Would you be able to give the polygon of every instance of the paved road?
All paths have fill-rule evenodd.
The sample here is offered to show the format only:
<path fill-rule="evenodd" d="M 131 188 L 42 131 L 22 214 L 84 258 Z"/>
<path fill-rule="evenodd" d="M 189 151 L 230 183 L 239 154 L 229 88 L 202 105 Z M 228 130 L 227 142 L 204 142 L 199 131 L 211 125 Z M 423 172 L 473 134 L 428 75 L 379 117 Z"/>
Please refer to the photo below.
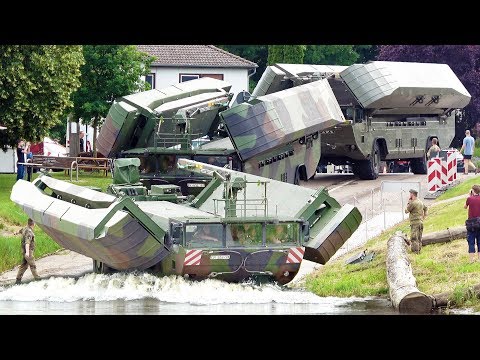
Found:
<path fill-rule="evenodd" d="M 330 195 L 343 205 L 347 203 L 357 206 L 363 215 L 367 214 L 369 218 L 383 212 L 381 191 L 380 191 L 382 182 L 386 181 L 403 182 L 420 182 L 421 195 L 426 194 L 427 184 L 427 179 L 426 175 L 417 175 L 409 173 L 389 173 L 381 175 L 375 180 L 361 180 L 353 174 L 317 174 L 314 179 L 307 182 L 303 182 L 302 186 L 316 189 L 322 187 L 326 187 Z M 409 195 L 407 191 L 403 193 L 387 193 L 382 197 L 385 202 L 385 207 L 387 211 L 401 211 L 402 207 L 402 196 L 405 205 Z M 373 213 L 372 210 L 372 193 L 373 195 Z M 434 200 L 427 200 L 426 203 L 430 203 Z"/>

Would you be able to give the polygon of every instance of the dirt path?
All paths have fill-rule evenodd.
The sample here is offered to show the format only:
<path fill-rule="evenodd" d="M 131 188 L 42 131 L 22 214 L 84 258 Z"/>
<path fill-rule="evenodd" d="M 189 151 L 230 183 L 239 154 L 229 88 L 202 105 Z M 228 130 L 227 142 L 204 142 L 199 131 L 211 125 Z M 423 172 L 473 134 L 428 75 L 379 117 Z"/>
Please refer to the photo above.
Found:
<path fill-rule="evenodd" d="M 53 276 L 72 277 L 78 277 L 84 274 L 92 271 L 92 259 L 69 250 L 63 249 L 51 255 L 36 260 L 38 274 L 39 274 L 41 278 L 48 278 Z M 7 285 L 13 283 L 15 280 L 18 269 L 18 265 L 16 267 L 1 274 L 0 275 L 0 285 Z M 22 282 L 28 282 L 34 279 L 33 278 L 29 268 L 28 268 L 23 277 Z"/>

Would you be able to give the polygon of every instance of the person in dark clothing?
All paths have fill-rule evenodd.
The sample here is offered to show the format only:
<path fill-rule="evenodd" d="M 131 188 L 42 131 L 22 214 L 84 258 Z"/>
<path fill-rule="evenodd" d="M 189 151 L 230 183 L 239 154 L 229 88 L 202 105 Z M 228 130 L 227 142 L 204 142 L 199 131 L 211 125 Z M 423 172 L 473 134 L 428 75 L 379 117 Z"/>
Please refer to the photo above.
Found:
<path fill-rule="evenodd" d="M 477 245 L 477 249 L 478 259 L 480 262 L 480 185 L 473 185 L 470 191 L 470 195 L 467 199 L 464 208 L 467 209 L 468 207 L 468 218 L 465 223 L 467 230 L 467 234 L 468 250 L 470 258 L 470 262 L 475 262 L 475 241 Z"/>
<path fill-rule="evenodd" d="M 26 145 L 26 156 L 25 162 L 32 162 L 33 160 L 33 153 L 32 153 L 30 148 L 31 146 L 30 142 L 27 142 Z M 32 172 L 33 169 L 32 166 L 26 166 L 27 177 L 27 181 L 31 182 Z"/>
<path fill-rule="evenodd" d="M 18 180 L 24 178 L 24 165 L 19 163 L 24 163 L 25 161 L 25 152 L 26 154 L 25 144 L 23 140 L 19 140 L 17 147 L 17 175 L 16 179 Z"/>
<path fill-rule="evenodd" d="M 84 152 L 85 151 L 84 144 L 84 137 L 85 135 L 83 131 L 80 131 L 79 135 L 80 143 L 80 152 Z"/>

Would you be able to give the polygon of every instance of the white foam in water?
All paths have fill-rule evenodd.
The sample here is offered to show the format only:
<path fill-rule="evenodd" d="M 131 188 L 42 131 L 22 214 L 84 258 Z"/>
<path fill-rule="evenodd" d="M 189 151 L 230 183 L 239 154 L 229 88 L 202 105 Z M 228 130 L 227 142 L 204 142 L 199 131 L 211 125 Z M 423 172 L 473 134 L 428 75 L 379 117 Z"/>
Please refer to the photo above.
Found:
<path fill-rule="evenodd" d="M 78 279 L 58 277 L 24 284 L 0 288 L 0 301 L 23 301 L 32 302 L 36 301 L 67 302 L 90 300 L 100 301 L 131 300 L 150 298 L 169 303 L 187 303 L 195 305 L 222 304 L 262 304 L 269 303 L 292 304 L 325 304 L 331 301 L 338 306 L 355 301 L 366 301 L 362 298 L 333 298 L 319 297 L 312 293 L 302 290 L 293 290 L 273 284 L 266 284 L 258 285 L 251 283 L 234 284 L 212 279 L 200 281 L 190 281 L 177 276 L 159 277 L 144 273 L 140 274 L 128 274 L 118 273 L 111 275 L 95 274 L 91 273 Z"/>

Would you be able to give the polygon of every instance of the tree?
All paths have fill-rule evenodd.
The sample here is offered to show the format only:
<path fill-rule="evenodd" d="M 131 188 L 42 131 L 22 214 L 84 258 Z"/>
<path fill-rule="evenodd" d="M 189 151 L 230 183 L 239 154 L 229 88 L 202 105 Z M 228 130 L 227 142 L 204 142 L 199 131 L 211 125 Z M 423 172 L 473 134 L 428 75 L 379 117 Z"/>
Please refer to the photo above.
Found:
<path fill-rule="evenodd" d="M 455 146 L 458 146 L 458 142 L 462 139 L 465 129 L 475 129 L 480 115 L 480 46 L 476 45 L 386 45 L 380 46 L 378 60 L 399 61 L 420 62 L 447 63 L 471 95 L 471 100 L 468 106 L 464 110 L 464 115 L 461 123 L 456 125 L 456 135 L 454 140 Z"/>
<path fill-rule="evenodd" d="M 353 45 L 309 45 L 306 47 L 304 63 L 308 64 L 325 65 L 350 65 L 356 62 L 359 57 L 359 55 L 355 50 Z"/>
<path fill-rule="evenodd" d="M 250 61 L 255 62 L 258 66 L 255 73 L 251 76 L 250 81 L 250 91 L 252 91 L 258 81 L 265 70 L 267 63 L 268 53 L 268 49 L 267 45 L 216 45 L 223 49 Z"/>
<path fill-rule="evenodd" d="M 0 132 L 0 146 L 5 149 L 8 145 L 15 146 L 18 139 L 22 138 L 33 142 L 41 140 L 48 133 L 50 128 L 60 123 L 63 115 L 73 104 L 70 98 L 72 93 L 79 87 L 80 66 L 84 63 L 81 46 L 33 45 L 1 45 L 0 50 L 0 122 L 8 129 Z"/>
<path fill-rule="evenodd" d="M 354 51 L 358 53 L 359 57 L 356 61 L 358 63 L 365 63 L 369 61 L 372 61 L 376 59 L 378 55 L 379 47 L 378 45 L 354 45 L 353 47 Z"/>
<path fill-rule="evenodd" d="M 94 135 L 92 147 L 94 151 L 94 157 L 96 157 L 96 147 L 97 127 L 102 125 L 104 119 L 107 115 L 109 109 L 115 98 L 146 89 L 146 83 L 140 80 L 141 76 L 147 75 L 150 71 L 150 65 L 153 60 L 148 54 L 138 51 L 134 45 L 84 45 L 83 52 L 85 63 L 81 68 L 81 87 L 73 94 L 74 108 L 74 116 L 82 119 L 83 124 L 91 124 L 94 129 Z"/>
<path fill-rule="evenodd" d="M 284 50 L 285 46 L 283 45 L 269 45 L 268 48 L 268 54 L 267 65 L 271 65 L 275 63 L 283 63 L 284 55 Z"/>
<path fill-rule="evenodd" d="M 304 45 L 285 45 L 284 54 L 284 58 L 283 62 L 287 63 L 296 64 L 303 64 L 304 62 L 304 56 L 306 48 L 306 46 Z"/>
<path fill-rule="evenodd" d="M 268 65 L 271 65 L 275 63 L 285 63 L 302 64 L 304 60 L 304 56 L 306 47 L 305 45 L 268 45 Z"/>

